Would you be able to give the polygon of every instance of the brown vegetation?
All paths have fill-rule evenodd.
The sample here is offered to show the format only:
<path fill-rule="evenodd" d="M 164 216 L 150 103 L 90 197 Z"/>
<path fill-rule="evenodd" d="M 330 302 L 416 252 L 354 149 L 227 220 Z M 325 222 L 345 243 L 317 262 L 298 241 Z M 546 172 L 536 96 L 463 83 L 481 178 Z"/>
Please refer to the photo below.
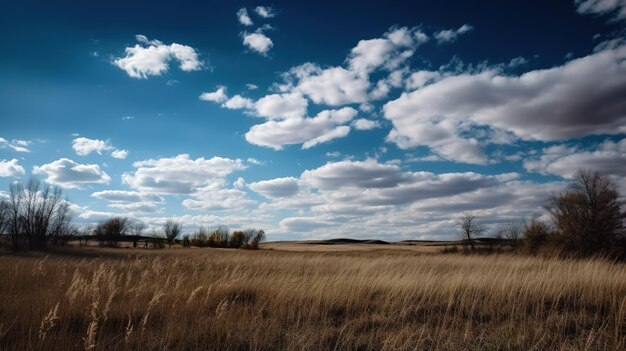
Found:
<path fill-rule="evenodd" d="M 84 249 L 47 255 L 32 253 L 27 256 L 0 255 L 0 346 L 1 350 L 157 350 L 266 350 L 270 349 L 315 350 L 620 350 L 626 349 L 626 266 L 598 259 L 566 260 L 525 256 L 495 255 L 491 256 L 419 254 L 411 251 L 334 253 L 193 249 L 150 250 Z M 81 259 L 79 255 L 103 255 Z"/>

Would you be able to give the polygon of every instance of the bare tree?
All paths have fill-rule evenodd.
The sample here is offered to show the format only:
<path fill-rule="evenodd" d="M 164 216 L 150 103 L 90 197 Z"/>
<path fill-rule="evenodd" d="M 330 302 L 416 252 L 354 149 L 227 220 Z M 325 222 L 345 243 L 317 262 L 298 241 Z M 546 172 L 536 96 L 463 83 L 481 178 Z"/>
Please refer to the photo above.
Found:
<path fill-rule="evenodd" d="M 163 227 L 163 230 L 167 239 L 169 247 L 171 247 L 172 243 L 174 243 L 176 237 L 181 233 L 182 229 L 182 223 L 169 219 L 165 223 Z"/>
<path fill-rule="evenodd" d="M 121 238 L 127 234 L 130 228 L 130 222 L 128 218 L 124 217 L 114 217 L 103 221 L 98 224 L 94 230 L 94 234 L 100 238 L 97 239 L 106 241 L 109 247 L 116 247 L 118 242 Z"/>
<path fill-rule="evenodd" d="M 0 234 L 4 234 L 5 230 L 8 226 L 9 208 L 9 203 L 6 201 L 0 201 Z"/>
<path fill-rule="evenodd" d="M 264 230 L 253 230 L 254 232 L 249 242 L 251 249 L 255 250 L 259 248 L 259 244 L 263 241 L 265 240 L 265 234 Z"/>
<path fill-rule="evenodd" d="M 31 178 L 25 186 L 20 183 L 13 183 L 10 187 L 6 224 L 15 250 L 19 250 L 22 242 L 26 243 L 30 249 L 45 249 L 49 237 L 67 234 L 71 229 L 70 225 L 71 215 L 69 204 L 62 196 L 62 189 L 43 184 L 35 178 Z"/>
<path fill-rule="evenodd" d="M 474 241 L 476 237 L 480 235 L 483 231 L 482 227 L 476 223 L 476 216 L 469 212 L 465 212 L 457 221 L 457 225 L 461 226 L 461 235 L 464 241 L 469 244 L 472 250 L 476 250 L 475 249 Z"/>
<path fill-rule="evenodd" d="M 137 220 L 139 221 L 136 221 L 130 225 L 130 232 L 133 237 L 133 247 L 136 248 L 139 240 L 139 238 L 142 234 L 145 227 L 146 226 L 144 222 Z"/>
<path fill-rule="evenodd" d="M 619 236 L 623 235 L 624 225 L 623 221 L 626 215 L 622 210 L 624 202 L 619 200 L 619 195 L 616 184 L 607 176 L 588 170 L 579 170 L 573 181 L 564 192 L 556 194 L 551 197 L 548 209 L 551 215 L 557 230 L 555 241 L 567 251 L 583 255 L 589 255 L 610 250 Z"/>
<path fill-rule="evenodd" d="M 211 247 L 229 247 L 230 243 L 230 230 L 225 226 L 219 226 L 211 232 L 209 236 L 208 245 Z"/>
<path fill-rule="evenodd" d="M 525 224 L 523 220 L 518 220 L 512 221 L 506 223 L 503 228 L 501 233 L 504 239 L 506 239 L 509 244 L 514 248 L 520 245 L 521 241 L 522 241 Z"/>

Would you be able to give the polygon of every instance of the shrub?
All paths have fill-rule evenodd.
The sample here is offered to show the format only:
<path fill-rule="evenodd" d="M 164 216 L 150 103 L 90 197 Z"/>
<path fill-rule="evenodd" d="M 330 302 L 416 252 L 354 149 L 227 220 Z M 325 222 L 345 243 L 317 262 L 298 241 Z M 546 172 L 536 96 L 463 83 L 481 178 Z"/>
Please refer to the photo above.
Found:
<path fill-rule="evenodd" d="M 557 230 L 555 241 L 563 250 L 571 254 L 583 256 L 610 252 L 624 231 L 623 221 L 626 215 L 621 208 L 624 202 L 619 200 L 619 195 L 616 184 L 607 176 L 601 175 L 597 172 L 585 170 L 579 170 L 573 181 L 564 192 L 553 195 L 550 201 L 549 210 Z"/>
<path fill-rule="evenodd" d="M 223 226 L 219 226 L 219 227 L 212 231 L 209 236 L 208 245 L 211 247 L 229 247 L 229 234 L 230 232 L 228 228 Z"/>
<path fill-rule="evenodd" d="M 102 221 L 98 224 L 94 230 L 94 234 L 99 237 L 99 240 L 101 240 L 101 245 L 106 243 L 107 246 L 112 247 L 116 247 L 118 242 L 121 238 L 121 237 L 126 235 L 130 228 L 130 221 L 125 217 L 115 217 Z"/>
<path fill-rule="evenodd" d="M 177 236 L 181 233 L 182 229 L 182 223 L 174 221 L 175 220 L 168 219 L 164 224 L 163 228 L 169 247 L 171 247 L 172 243 L 174 243 Z"/>
<path fill-rule="evenodd" d="M 550 231 L 548 226 L 544 223 L 535 218 L 533 218 L 525 227 L 523 233 L 524 245 L 528 252 L 534 253 L 538 252 L 539 249 L 547 243 L 550 238 Z"/>

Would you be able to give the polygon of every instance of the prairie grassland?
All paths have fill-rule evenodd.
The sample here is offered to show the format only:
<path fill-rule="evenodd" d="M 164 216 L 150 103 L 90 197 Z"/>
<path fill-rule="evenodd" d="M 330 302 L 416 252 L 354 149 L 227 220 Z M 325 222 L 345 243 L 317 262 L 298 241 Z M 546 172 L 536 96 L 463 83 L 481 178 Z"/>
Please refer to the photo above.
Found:
<path fill-rule="evenodd" d="M 479 256 L 424 254 L 408 251 L 309 252 L 223 250 L 217 249 L 116 250 L 83 249 L 61 254 L 0 255 L 0 350 L 142 350 L 146 349 L 175 350 L 210 349 L 217 350 L 546 350 L 626 350 L 626 266 L 601 260 L 574 261 L 503 255 Z"/>

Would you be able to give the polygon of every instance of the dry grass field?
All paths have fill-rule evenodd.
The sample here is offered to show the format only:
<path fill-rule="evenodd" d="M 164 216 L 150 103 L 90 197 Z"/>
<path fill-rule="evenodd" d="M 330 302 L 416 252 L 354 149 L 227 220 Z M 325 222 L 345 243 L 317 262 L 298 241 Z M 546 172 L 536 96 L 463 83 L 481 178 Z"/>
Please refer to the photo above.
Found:
<path fill-rule="evenodd" d="M 470 256 L 421 251 L 415 248 L 338 249 L 325 249 L 318 244 L 318 250 L 294 251 L 294 244 L 267 244 L 264 250 L 255 251 L 220 249 L 175 249 L 152 250 L 77 248 L 48 254 L 0 255 L 0 350 L 379 350 L 626 350 L 626 265 L 599 260 L 565 260 L 506 255 Z"/>

